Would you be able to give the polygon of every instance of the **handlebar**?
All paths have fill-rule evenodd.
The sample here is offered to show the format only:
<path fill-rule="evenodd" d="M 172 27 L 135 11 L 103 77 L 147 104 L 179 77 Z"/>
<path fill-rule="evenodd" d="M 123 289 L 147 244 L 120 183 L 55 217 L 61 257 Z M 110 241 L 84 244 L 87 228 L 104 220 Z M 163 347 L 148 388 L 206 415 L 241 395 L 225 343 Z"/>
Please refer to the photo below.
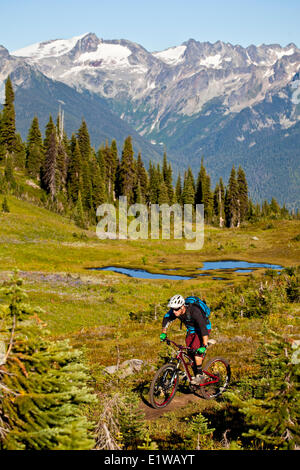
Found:
<path fill-rule="evenodd" d="M 166 338 L 162 341 L 165 341 L 168 345 L 172 344 L 173 345 L 177 348 L 181 350 L 185 350 L 190 352 L 194 352 L 196 351 L 192 348 L 183 346 L 184 345 L 180 345 L 171 340 L 167 338 Z"/>

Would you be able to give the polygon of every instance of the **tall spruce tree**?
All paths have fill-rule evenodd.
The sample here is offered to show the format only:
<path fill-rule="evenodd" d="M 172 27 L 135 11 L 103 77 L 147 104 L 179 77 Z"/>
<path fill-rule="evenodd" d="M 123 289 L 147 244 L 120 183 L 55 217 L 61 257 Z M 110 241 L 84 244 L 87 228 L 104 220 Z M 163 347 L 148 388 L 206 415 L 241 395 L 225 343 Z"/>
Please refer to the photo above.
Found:
<path fill-rule="evenodd" d="M 18 132 L 16 135 L 15 147 L 14 154 L 14 167 L 15 167 L 19 170 L 23 170 L 25 169 L 26 155 L 26 147 L 22 140 L 21 136 Z"/>
<path fill-rule="evenodd" d="M 218 226 L 223 227 L 225 222 L 225 191 L 223 181 L 221 177 L 219 181 L 219 182 L 216 186 L 214 194 L 214 212 L 218 222 Z"/>
<path fill-rule="evenodd" d="M 33 178 L 39 178 L 41 169 L 44 159 L 44 149 L 43 144 L 42 135 L 40 131 L 38 118 L 39 117 L 35 116 L 32 121 L 31 126 L 28 133 L 26 151 L 26 170 L 29 176 Z"/>
<path fill-rule="evenodd" d="M 13 159 L 11 154 L 8 154 L 6 158 L 4 172 L 4 179 L 6 183 L 6 187 L 7 187 L 12 190 L 16 188 L 16 182 L 14 174 L 14 170 Z"/>
<path fill-rule="evenodd" d="M 212 220 L 213 216 L 213 195 L 211 189 L 211 184 L 210 175 L 206 174 L 204 190 L 204 215 L 205 219 L 209 224 Z"/>
<path fill-rule="evenodd" d="M 68 139 L 66 134 L 64 130 L 63 119 L 61 112 L 60 112 L 57 118 L 57 123 L 56 127 L 57 131 L 57 166 L 59 185 L 58 190 L 62 192 L 66 192 L 67 171 L 70 153 Z"/>
<path fill-rule="evenodd" d="M 118 152 L 117 143 L 115 139 L 113 139 L 111 143 L 110 152 L 111 150 L 111 171 L 112 191 L 112 195 L 114 201 L 116 198 L 116 178 L 117 170 L 119 166 L 119 157 Z"/>
<path fill-rule="evenodd" d="M 213 215 L 213 195 L 211 189 L 211 182 L 210 177 L 206 171 L 204 164 L 203 157 L 201 160 L 201 166 L 198 174 L 196 187 L 195 200 L 196 204 L 204 204 L 204 217 L 207 222 L 211 222 Z"/>
<path fill-rule="evenodd" d="M 158 203 L 159 205 L 164 204 L 169 204 L 169 198 L 168 189 L 166 184 L 164 180 L 163 180 L 160 185 L 159 187 L 158 196 Z"/>
<path fill-rule="evenodd" d="M 91 164 L 91 160 L 82 159 L 82 201 L 84 209 L 89 211 L 92 209 L 93 205 L 93 194 L 92 183 Z"/>
<path fill-rule="evenodd" d="M 152 204 L 157 204 L 158 202 L 158 196 L 159 182 L 156 168 L 155 167 L 154 165 L 150 160 L 149 165 L 149 173 L 148 171 L 149 177 L 148 191 L 149 203 Z"/>
<path fill-rule="evenodd" d="M 105 202 L 106 202 L 106 194 L 105 189 L 104 180 L 101 174 L 101 171 L 95 155 L 91 159 L 90 165 L 91 173 L 92 194 L 93 206 L 95 213 L 97 208 L 97 207 Z"/>
<path fill-rule="evenodd" d="M 134 186 L 136 178 L 135 169 L 134 157 L 133 156 L 134 154 L 132 146 L 132 139 L 129 135 L 125 140 L 122 153 L 122 158 L 120 164 L 119 174 L 120 194 L 122 196 L 126 196 L 129 204 L 132 204 L 134 201 Z"/>
<path fill-rule="evenodd" d="M 77 133 L 77 137 L 81 154 L 82 158 L 82 161 L 87 161 L 90 159 L 91 151 L 91 147 L 90 138 L 87 125 L 84 119 L 83 119 L 80 127 Z"/>
<path fill-rule="evenodd" d="M 168 165 L 167 159 L 167 155 L 165 151 L 163 159 L 163 172 L 162 170 L 163 175 L 163 179 L 165 184 L 167 188 L 168 196 L 168 202 L 169 204 L 173 204 L 174 198 L 174 190 L 172 182 L 172 168 L 170 162 Z"/>
<path fill-rule="evenodd" d="M 112 202 L 115 198 L 115 185 L 116 173 L 118 165 L 118 154 L 117 150 L 116 141 L 112 142 L 110 147 L 107 140 L 105 146 L 106 147 L 101 148 L 104 168 L 104 173 L 105 183 L 107 187 L 108 199 Z"/>
<path fill-rule="evenodd" d="M 232 228 L 237 226 L 238 222 L 239 211 L 238 190 L 238 184 L 236 178 L 236 171 L 233 165 L 231 172 L 226 193 L 225 199 L 225 203 L 226 225 Z"/>
<path fill-rule="evenodd" d="M 82 190 L 82 159 L 78 141 L 74 135 L 72 137 L 71 149 L 72 149 L 71 157 L 69 163 L 67 177 L 67 184 L 69 199 L 75 203 L 77 202 L 79 192 L 83 191 Z"/>
<path fill-rule="evenodd" d="M 205 181 L 206 179 L 206 171 L 204 166 L 203 157 L 201 160 L 201 166 L 198 174 L 196 186 L 195 197 L 195 203 L 198 204 L 204 204 Z"/>
<path fill-rule="evenodd" d="M 42 186 L 50 195 L 52 201 L 54 200 L 57 193 L 58 192 L 59 180 L 57 168 L 57 154 L 58 156 L 57 147 L 57 142 L 56 129 L 54 128 L 52 132 L 49 136 L 47 140 L 47 144 L 45 150 L 45 157 L 44 164 L 42 170 Z"/>
<path fill-rule="evenodd" d="M 184 176 L 184 180 L 182 194 L 182 200 L 183 204 L 193 204 L 194 206 L 195 200 L 195 186 L 194 177 L 191 168 L 189 167 Z"/>
<path fill-rule="evenodd" d="M 12 83 L 9 75 L 5 83 L 5 97 L 4 108 L 2 114 L 1 122 L 0 145 L 5 156 L 6 156 L 10 153 L 13 153 L 15 149 L 16 139 L 16 127 L 15 118 L 14 97 L 15 99 Z"/>
<path fill-rule="evenodd" d="M 239 166 L 237 174 L 238 196 L 238 211 L 239 209 L 238 216 L 239 220 L 237 225 L 240 225 L 241 222 L 245 221 L 245 220 L 247 216 L 249 207 L 248 194 L 248 186 L 245 173 L 243 169 Z"/>
<path fill-rule="evenodd" d="M 148 193 L 148 175 L 143 163 L 141 155 L 139 151 L 136 167 L 136 173 L 138 185 L 140 188 L 141 198 L 141 202 L 145 203 L 147 201 Z"/>
<path fill-rule="evenodd" d="M 181 205 L 182 203 L 182 191 L 181 176 L 179 172 L 178 176 L 175 189 L 175 195 L 176 203 Z"/>

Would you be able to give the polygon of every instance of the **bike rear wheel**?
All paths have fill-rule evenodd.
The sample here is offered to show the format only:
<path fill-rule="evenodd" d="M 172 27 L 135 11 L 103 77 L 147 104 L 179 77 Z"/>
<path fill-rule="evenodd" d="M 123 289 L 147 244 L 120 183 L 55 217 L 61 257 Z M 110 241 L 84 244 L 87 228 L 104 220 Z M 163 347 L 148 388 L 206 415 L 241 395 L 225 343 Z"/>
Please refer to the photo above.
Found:
<path fill-rule="evenodd" d="M 171 401 L 174 397 L 178 387 L 179 379 L 178 370 L 176 365 L 170 363 L 164 365 L 158 370 L 153 379 L 150 388 L 149 397 L 150 395 L 150 401 L 153 407 L 157 409 L 166 407 Z"/>
<path fill-rule="evenodd" d="M 207 399 L 211 399 L 215 398 L 219 396 L 225 391 L 229 384 L 231 376 L 231 371 L 229 363 L 227 360 L 220 357 L 216 357 L 208 361 L 203 370 L 203 374 L 205 375 L 205 379 L 204 383 L 198 388 L 202 396 Z"/>

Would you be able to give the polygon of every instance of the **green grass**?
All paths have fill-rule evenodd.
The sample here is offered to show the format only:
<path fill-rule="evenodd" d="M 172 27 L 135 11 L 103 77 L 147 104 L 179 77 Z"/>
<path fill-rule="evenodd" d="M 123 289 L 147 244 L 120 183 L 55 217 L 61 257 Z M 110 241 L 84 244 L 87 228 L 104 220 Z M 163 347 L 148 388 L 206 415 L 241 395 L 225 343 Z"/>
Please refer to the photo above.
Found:
<path fill-rule="evenodd" d="M 209 226 L 205 227 L 205 241 L 203 249 L 198 251 L 185 251 L 185 240 L 143 240 L 139 241 L 109 240 L 101 241 L 96 237 L 95 226 L 86 231 L 78 228 L 67 218 L 51 212 L 28 201 L 22 201 L 12 196 L 7 196 L 10 213 L 0 213 L 0 280 L 6 279 L 15 267 L 21 271 L 29 302 L 45 310 L 40 316 L 46 324 L 53 338 L 69 338 L 76 347 L 85 347 L 92 374 L 99 388 L 103 387 L 103 367 L 132 358 L 143 359 L 148 366 L 156 367 L 163 347 L 159 341 L 160 326 L 167 299 L 176 292 L 186 296 L 192 293 L 203 296 L 210 305 L 226 291 L 248 279 L 244 274 L 220 273 L 230 281 L 214 281 L 209 277 L 205 277 L 183 281 L 133 279 L 116 273 L 99 271 L 90 271 L 86 268 L 114 265 L 145 269 L 154 273 L 161 273 L 163 269 L 179 268 L 173 274 L 193 275 L 204 261 L 230 259 L 294 266 L 300 264 L 299 221 L 294 220 L 262 222 L 237 229 L 221 229 Z M 231 362 L 233 373 L 233 383 L 256 370 L 253 360 L 264 319 L 257 318 L 240 318 L 236 320 L 217 316 L 212 312 L 213 337 L 218 343 L 209 351 L 209 355 L 220 355 L 228 358 Z M 276 328 L 280 328 L 284 314 L 284 325 L 289 324 L 291 334 L 298 334 L 296 319 L 299 315 L 299 304 L 278 306 L 266 320 Z M 130 312 L 148 312 L 157 308 L 157 320 L 145 323 L 130 321 Z M 141 376 L 123 381 L 123 386 L 129 389 L 150 381 L 154 370 L 148 369 Z M 171 326 L 170 335 L 184 343 L 185 331 L 179 329 L 179 322 Z M 202 401 L 196 409 L 217 410 L 219 405 Z M 185 411 L 180 410 L 169 418 L 173 426 L 177 426 Z M 155 421 L 152 432 L 158 436 L 164 434 L 162 429 L 155 431 Z M 109 383 L 104 383 L 107 389 L 114 386 L 114 379 Z M 259 270 L 252 275 L 258 278 L 263 270 Z M 0 208 L 4 196 L 0 195 Z M 187 407 L 186 416 L 191 411 Z"/>

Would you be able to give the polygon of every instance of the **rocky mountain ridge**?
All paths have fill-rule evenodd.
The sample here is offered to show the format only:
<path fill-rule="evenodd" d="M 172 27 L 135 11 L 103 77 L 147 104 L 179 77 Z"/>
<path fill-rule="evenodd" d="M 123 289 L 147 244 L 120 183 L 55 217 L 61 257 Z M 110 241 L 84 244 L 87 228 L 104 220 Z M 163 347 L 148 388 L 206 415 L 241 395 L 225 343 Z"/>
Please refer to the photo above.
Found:
<path fill-rule="evenodd" d="M 79 90 L 86 89 L 110 101 L 111 105 L 118 115 L 135 127 L 138 132 L 149 137 L 170 127 L 170 123 L 174 122 L 174 116 L 194 116 L 203 111 L 206 104 L 216 99 L 224 106 L 226 114 L 238 112 L 263 100 L 268 92 L 282 88 L 292 81 L 300 66 L 300 50 L 292 43 L 283 48 L 278 44 L 243 47 L 219 41 L 213 44 L 206 42 L 201 43 L 191 39 L 181 45 L 159 52 L 150 53 L 140 45 L 126 40 L 102 40 L 92 33 L 67 40 L 56 40 L 34 45 L 14 52 L 13 55 L 24 58 L 28 64 L 34 65 L 49 78 L 61 81 Z"/>
<path fill-rule="evenodd" d="M 29 70 L 42 76 L 56 86 L 63 84 L 74 91 L 81 104 L 73 107 L 73 114 L 82 114 L 82 100 L 92 97 L 95 104 L 106 107 L 118 121 L 118 126 L 106 127 L 111 136 L 121 122 L 150 146 L 146 154 L 147 162 L 153 149 L 156 161 L 166 148 L 170 160 L 174 163 L 175 176 L 188 161 L 196 175 L 203 155 L 214 185 L 221 175 L 226 180 L 233 164 L 240 164 L 246 169 L 251 195 L 255 200 L 270 199 L 275 194 L 280 203 L 287 202 L 289 207 L 299 207 L 300 203 L 300 106 L 295 87 L 299 81 L 300 61 L 300 49 L 293 43 L 283 47 L 278 44 L 243 47 L 220 41 L 214 43 L 189 40 L 180 45 L 161 51 L 149 52 L 141 45 L 125 40 L 102 40 L 91 32 L 71 39 L 49 41 L 31 45 L 7 55 L 4 48 L 0 49 L 0 92 L 3 78 L 11 70 L 7 62 L 22 63 L 23 71 Z M 15 82 L 20 90 L 31 90 L 31 96 L 35 96 L 36 92 L 31 85 L 22 85 L 22 76 L 15 76 Z M 57 91 L 53 91 L 52 98 L 58 100 Z M 95 137 L 97 134 L 96 122 L 93 123 Z M 25 103 L 20 113 L 26 114 Z M 99 120 L 99 131 L 104 123 Z M 2 66 L 1 58 L 7 64 Z M 64 106 L 66 114 L 69 105 Z"/>

